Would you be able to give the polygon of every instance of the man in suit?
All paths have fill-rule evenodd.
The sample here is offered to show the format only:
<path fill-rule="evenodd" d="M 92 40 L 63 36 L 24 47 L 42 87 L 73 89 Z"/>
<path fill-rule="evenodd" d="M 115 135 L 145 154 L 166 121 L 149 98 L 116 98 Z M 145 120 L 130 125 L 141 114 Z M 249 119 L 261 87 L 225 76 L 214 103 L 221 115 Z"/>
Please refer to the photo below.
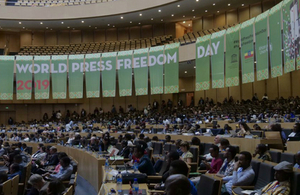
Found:
<path fill-rule="evenodd" d="M 44 166 L 56 166 L 59 162 L 57 151 L 57 148 L 53 146 L 50 148 L 50 155 L 51 155 L 49 160 L 45 162 Z"/>

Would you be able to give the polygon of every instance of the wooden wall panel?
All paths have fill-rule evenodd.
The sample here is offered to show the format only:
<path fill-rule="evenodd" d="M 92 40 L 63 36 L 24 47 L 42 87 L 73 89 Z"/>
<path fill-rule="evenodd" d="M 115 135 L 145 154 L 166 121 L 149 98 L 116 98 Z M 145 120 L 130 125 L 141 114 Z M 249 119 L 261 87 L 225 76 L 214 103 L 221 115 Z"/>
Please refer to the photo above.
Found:
<path fill-rule="evenodd" d="M 238 15 L 239 21 L 240 23 L 245 21 L 249 19 L 250 19 L 249 7 L 247 7 L 249 6 L 242 8 L 238 10 Z"/>
<path fill-rule="evenodd" d="M 275 2 L 273 1 L 265 1 L 262 3 L 263 5 L 262 4 L 263 8 L 263 12 L 267 10 L 273 8 L 271 7 L 275 6 Z"/>
<path fill-rule="evenodd" d="M 4 31 L 0 31 L 0 48 L 4 48 L 6 44 L 6 37 L 5 39 L 6 36 Z"/>
<path fill-rule="evenodd" d="M 58 45 L 66 45 L 70 44 L 70 35 L 69 31 L 61 31 L 59 32 L 58 33 Z"/>
<path fill-rule="evenodd" d="M 193 33 L 194 32 L 198 32 L 203 30 L 202 18 L 198 18 L 200 19 L 196 19 L 192 20 Z"/>
<path fill-rule="evenodd" d="M 226 12 L 226 19 L 227 17 L 226 25 L 228 25 L 237 24 L 238 22 L 238 17 L 237 10 L 232 10 L 234 11 L 230 11 Z"/>
<path fill-rule="evenodd" d="M 57 45 L 57 32 L 50 31 L 46 31 L 45 34 L 45 45 Z"/>
<path fill-rule="evenodd" d="M 228 87 L 224 87 L 226 88 L 222 88 L 216 89 L 216 97 L 217 95 L 216 100 L 217 102 L 221 102 L 221 104 L 226 97 L 228 101 L 229 96 L 229 92 Z"/>
<path fill-rule="evenodd" d="M 149 101 L 149 97 L 147 95 L 143 95 L 141 96 L 137 96 L 137 109 L 141 110 L 148 106 L 148 103 L 150 103 Z"/>
<path fill-rule="evenodd" d="M 241 93 L 241 87 L 239 86 L 235 86 L 233 87 L 229 87 L 229 97 L 232 96 L 234 100 L 239 100 L 239 101 L 241 100 L 241 96 L 240 91 Z"/>
<path fill-rule="evenodd" d="M 183 78 L 179 78 L 179 92 L 194 92 L 195 90 L 195 77 L 181 77 Z"/>
<path fill-rule="evenodd" d="M 132 39 L 137 39 L 141 38 L 141 31 L 139 26 L 133 26 L 135 27 L 130 27 L 129 32 L 129 38 Z"/>
<path fill-rule="evenodd" d="M 117 29 L 115 28 L 109 28 L 111 29 L 107 29 L 106 32 L 106 40 L 109 41 L 117 41 Z"/>
<path fill-rule="evenodd" d="M 242 99 L 247 100 L 247 99 L 251 99 L 254 93 L 253 92 L 253 83 L 248 83 L 246 84 L 242 84 Z"/>
<path fill-rule="evenodd" d="M 203 29 L 205 30 L 209 29 L 213 29 L 214 27 L 214 23 L 213 16 L 208 16 L 210 17 L 203 17 Z"/>
<path fill-rule="evenodd" d="M 223 14 L 221 14 L 215 15 L 214 22 L 214 28 L 224 26 L 226 25 L 226 17 L 224 12 Z"/>
<path fill-rule="evenodd" d="M 141 28 L 141 38 L 149 38 L 153 37 L 153 30 L 152 25 L 143 25 Z"/>
<path fill-rule="evenodd" d="M 21 31 L 20 34 L 20 39 L 19 37 L 20 41 L 20 46 L 22 47 L 26 45 L 32 45 L 32 39 L 31 32 L 29 31 Z"/>
<path fill-rule="evenodd" d="M 118 39 L 119 41 L 124 40 L 128 40 L 129 38 L 129 28 L 118 28 Z"/>
<path fill-rule="evenodd" d="M 94 31 L 94 41 L 97 42 L 105 42 L 106 40 L 105 29 L 100 29 L 102 30 L 98 30 Z"/>
<path fill-rule="evenodd" d="M 165 34 L 165 27 L 164 23 L 156 23 L 158 24 L 153 24 L 153 34 L 154 38 L 156 36 L 161 36 Z"/>
<path fill-rule="evenodd" d="M 278 78 L 269 78 L 267 81 L 267 94 L 269 98 L 270 99 L 276 99 L 274 98 L 278 97 Z"/>
<path fill-rule="evenodd" d="M 292 87 L 291 86 L 291 73 L 287 73 L 285 74 L 281 75 L 283 76 L 278 77 L 278 83 L 279 97 L 287 98 L 291 96 L 292 93 L 291 92 Z"/>
<path fill-rule="evenodd" d="M 20 34 L 18 33 L 10 33 L 9 36 L 9 45 L 8 43 L 9 52 L 19 52 L 20 50 Z"/>
<path fill-rule="evenodd" d="M 79 30 L 74 30 L 70 31 L 70 44 L 78 44 L 82 42 L 82 38 L 81 31 Z"/>
<path fill-rule="evenodd" d="M 35 31 L 37 32 L 33 32 L 32 39 L 32 44 L 35 45 L 41 46 L 45 45 L 45 32 Z"/>
<path fill-rule="evenodd" d="M 261 3 L 257 3 L 259 4 L 251 5 L 250 8 L 250 18 L 255 17 L 260 14 L 262 13 L 262 7 Z"/>
<path fill-rule="evenodd" d="M 292 77 L 291 81 L 292 89 L 292 94 L 294 97 L 299 96 L 300 98 L 300 91 L 299 87 L 300 79 L 300 72 L 299 70 L 297 71 L 293 71 L 291 77 Z"/>
<path fill-rule="evenodd" d="M 265 92 L 266 94 L 266 82 L 267 84 L 266 80 L 262 80 L 264 81 L 256 81 L 253 83 L 254 91 L 253 96 L 255 92 L 256 94 L 257 92 L 257 95 L 259 98 L 263 96 L 264 94 Z"/>
<path fill-rule="evenodd" d="M 175 29 L 175 23 L 174 22 L 172 23 L 166 23 L 165 26 L 165 35 L 172 35 L 173 37 L 177 36 L 174 34 L 176 34 Z"/>
<path fill-rule="evenodd" d="M 91 29 L 90 31 L 83 31 L 82 34 L 82 42 L 85 43 L 90 43 L 94 42 L 94 33 Z"/>
<path fill-rule="evenodd" d="M 206 96 L 204 96 L 210 98 L 208 99 L 213 99 L 215 103 L 217 99 L 217 90 L 215 89 L 210 89 L 206 91 Z"/>

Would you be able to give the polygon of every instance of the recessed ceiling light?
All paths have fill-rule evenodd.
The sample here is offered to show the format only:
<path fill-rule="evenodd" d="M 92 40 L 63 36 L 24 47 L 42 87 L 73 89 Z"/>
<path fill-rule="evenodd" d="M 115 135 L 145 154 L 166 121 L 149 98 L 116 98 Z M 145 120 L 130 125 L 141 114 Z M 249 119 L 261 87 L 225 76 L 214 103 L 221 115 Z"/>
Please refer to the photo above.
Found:
<path fill-rule="evenodd" d="M 84 23 L 83 19 L 81 22 L 82 23 Z"/>
<path fill-rule="evenodd" d="M 97 27 L 94 28 L 97 29 Z"/>
<path fill-rule="evenodd" d="M 170 15 L 173 17 L 174 15 L 175 14 Z"/>
<path fill-rule="evenodd" d="M 44 22 L 40 22 L 41 26 L 43 23 Z"/>
<path fill-rule="evenodd" d="M 228 4 L 229 7 L 231 4 Z"/>
<path fill-rule="evenodd" d="M 160 20 L 163 21 L 163 19 Z"/>
<path fill-rule="evenodd" d="M 216 12 L 219 13 L 219 11 Z"/>
<path fill-rule="evenodd" d="M 72 29 L 75 30 L 75 28 Z"/>
<path fill-rule="evenodd" d="M 158 10 L 158 12 L 161 12 L 161 10 Z"/>
<path fill-rule="evenodd" d="M 196 68 L 196 66 L 193 67 Z"/>
<path fill-rule="evenodd" d="M 187 71 L 184 72 L 187 73 Z"/>
<path fill-rule="evenodd" d="M 178 7 L 180 7 L 179 3 L 177 6 Z"/>
<path fill-rule="evenodd" d="M 153 18 L 150 19 L 153 20 Z"/>
<path fill-rule="evenodd" d="M 240 5 L 243 6 L 244 6 L 244 4 Z"/>
<path fill-rule="evenodd" d="M 137 23 L 140 25 L 142 23 Z"/>
<path fill-rule="evenodd" d="M 54 29 L 49 29 L 52 31 Z"/>
<path fill-rule="evenodd" d="M 194 19 L 196 16 L 193 16 Z"/>
<path fill-rule="evenodd" d="M 196 11 L 194 10 L 193 8 L 192 12 Z"/>
<path fill-rule="evenodd" d="M 22 28 L 25 29 L 25 27 Z"/>
<path fill-rule="evenodd" d="M 139 16 L 142 16 L 142 13 L 140 13 Z"/>
<path fill-rule="evenodd" d="M 64 24 L 64 22 L 61 22 L 61 24 Z"/>
<path fill-rule="evenodd" d="M 107 26 L 110 26 L 110 24 L 107 24 Z"/>
<path fill-rule="evenodd" d="M 205 12 L 208 12 L 208 10 L 205 10 Z"/>
<path fill-rule="evenodd" d="M 48 29 L 48 27 L 45 28 Z"/>
<path fill-rule="evenodd" d="M 185 17 L 185 15 L 182 16 Z"/>
<path fill-rule="evenodd" d="M 213 6 L 215 6 L 215 3 L 213 3 Z"/>
<path fill-rule="evenodd" d="M 256 62 L 257 61 L 253 62 L 256 63 Z"/>
<path fill-rule="evenodd" d="M 69 26 L 66 28 L 71 28 Z"/>
<path fill-rule="evenodd" d="M 196 0 L 197 3 L 199 0 Z"/>
<path fill-rule="evenodd" d="M 132 21 L 129 22 L 132 23 Z"/>
<path fill-rule="evenodd" d="M 183 21 L 183 23 L 186 23 L 186 21 Z"/>
<path fill-rule="evenodd" d="M 123 16 L 119 17 L 122 19 L 123 19 Z"/>
<path fill-rule="evenodd" d="M 113 25 L 113 29 L 115 26 L 116 25 Z"/>
<path fill-rule="evenodd" d="M 22 24 L 22 22 L 19 22 L 19 24 Z"/>
<path fill-rule="evenodd" d="M 191 26 L 191 24 L 188 24 L 188 26 Z"/>
<path fill-rule="evenodd" d="M 91 27 L 91 25 L 88 26 Z"/>

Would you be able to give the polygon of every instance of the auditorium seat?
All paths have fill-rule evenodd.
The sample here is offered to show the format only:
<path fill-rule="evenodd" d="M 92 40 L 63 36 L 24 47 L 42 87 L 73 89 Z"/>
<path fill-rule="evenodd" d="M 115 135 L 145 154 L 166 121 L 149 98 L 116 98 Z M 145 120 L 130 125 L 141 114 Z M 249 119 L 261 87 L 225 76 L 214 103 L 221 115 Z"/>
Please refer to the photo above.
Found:
<path fill-rule="evenodd" d="M 296 171 L 294 171 L 293 174 L 291 181 L 291 190 L 290 195 L 299 195 L 300 193 L 300 184 L 299 186 L 300 180 L 300 172 Z"/>
<path fill-rule="evenodd" d="M 271 164 L 261 162 L 260 165 L 258 173 L 257 181 L 256 181 L 254 189 L 259 189 L 265 186 L 269 183 L 274 180 L 274 176 L 275 170 L 272 168 L 275 167 Z"/>
<path fill-rule="evenodd" d="M 200 181 L 197 186 L 196 185 L 198 195 L 218 195 L 220 187 L 220 180 L 214 178 L 208 175 L 203 174 L 201 177 Z"/>
<path fill-rule="evenodd" d="M 271 156 L 272 160 L 272 162 L 279 163 L 281 158 L 281 152 L 273 150 L 270 150 L 269 152 Z"/>
<path fill-rule="evenodd" d="M 281 160 L 279 161 L 286 161 L 292 163 L 294 166 L 295 162 L 295 154 L 289 153 L 281 153 Z"/>
<path fill-rule="evenodd" d="M 252 169 L 253 169 L 255 173 L 255 177 L 253 183 L 254 184 L 255 184 L 257 180 L 260 167 L 261 162 L 260 161 L 252 160 L 251 163 Z"/>

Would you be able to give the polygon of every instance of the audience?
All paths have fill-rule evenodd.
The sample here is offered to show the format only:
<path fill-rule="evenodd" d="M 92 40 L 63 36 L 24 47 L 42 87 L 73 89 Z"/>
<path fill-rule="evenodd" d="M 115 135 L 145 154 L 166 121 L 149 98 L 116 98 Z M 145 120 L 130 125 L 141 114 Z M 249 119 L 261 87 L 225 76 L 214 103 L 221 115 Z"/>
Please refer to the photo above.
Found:
<path fill-rule="evenodd" d="M 232 146 L 228 146 L 225 151 L 224 155 L 224 159 L 225 158 L 223 163 L 217 174 L 217 176 L 222 177 L 231 176 L 233 173 L 235 163 L 236 149 L 236 148 Z"/>
<path fill-rule="evenodd" d="M 17 175 L 19 175 L 19 178 L 21 178 L 21 172 L 20 165 L 16 163 L 12 163 L 14 164 L 10 165 L 9 173 L 11 174 L 8 174 L 8 179 L 11 179 Z"/>
<path fill-rule="evenodd" d="M 187 163 L 192 163 L 193 155 L 189 150 L 190 148 L 189 143 L 185 141 L 182 141 L 180 144 L 180 150 L 182 151 L 181 160 L 185 161 Z"/>
<path fill-rule="evenodd" d="M 145 150 L 147 147 L 147 145 L 144 141 L 144 145 L 143 143 L 141 143 L 134 148 L 134 156 L 139 159 L 138 168 L 138 170 L 142 173 L 146 173 L 148 175 L 155 175 L 156 173 L 150 160 L 147 154 L 145 154 Z"/>
<path fill-rule="evenodd" d="M 58 172 L 58 173 L 53 174 L 47 173 L 45 175 L 46 177 L 47 175 L 50 180 L 58 180 L 63 181 L 69 179 L 73 171 L 73 166 L 69 163 L 71 162 L 69 157 L 65 156 L 60 159 L 59 162 L 61 166 Z"/>
<path fill-rule="evenodd" d="M 217 173 L 220 169 L 223 163 L 222 159 L 219 156 L 219 147 L 215 145 L 212 145 L 209 150 L 211 155 L 213 158 L 211 162 L 211 163 L 206 162 L 208 161 L 204 161 L 204 162 L 206 166 L 207 171 L 208 169 L 208 173 L 213 173 L 213 174 Z"/>
<path fill-rule="evenodd" d="M 265 144 L 258 144 L 258 147 L 257 145 L 254 155 L 253 153 L 253 157 L 256 157 L 256 155 L 260 155 L 258 157 L 258 159 L 264 160 L 263 161 L 267 160 L 265 161 L 272 161 L 272 159 L 267 147 Z"/>

